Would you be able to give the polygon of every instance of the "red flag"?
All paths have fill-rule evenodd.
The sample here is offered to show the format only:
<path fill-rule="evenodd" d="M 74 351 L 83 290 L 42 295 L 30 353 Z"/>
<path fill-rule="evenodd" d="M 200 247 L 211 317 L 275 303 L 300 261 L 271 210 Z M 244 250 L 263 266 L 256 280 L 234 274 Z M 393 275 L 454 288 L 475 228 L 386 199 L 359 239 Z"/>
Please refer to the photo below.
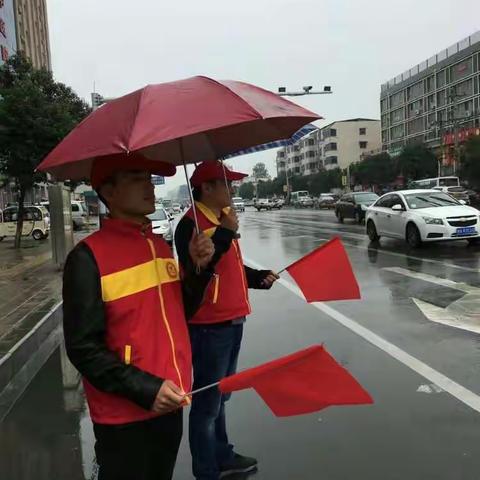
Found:
<path fill-rule="evenodd" d="M 336 237 L 321 246 L 286 268 L 286 269 L 296 282 L 308 302 L 354 299 L 360 299 L 360 291 L 347 254 L 340 239 Z"/>
<path fill-rule="evenodd" d="M 345 368 L 339 365 L 331 355 L 320 344 L 300 351 L 225 378 L 220 381 L 219 389 L 224 393 L 250 388 L 254 388 L 277 417 L 288 416 L 310 413 L 334 405 L 370 404 L 374 402 L 370 396 Z"/>

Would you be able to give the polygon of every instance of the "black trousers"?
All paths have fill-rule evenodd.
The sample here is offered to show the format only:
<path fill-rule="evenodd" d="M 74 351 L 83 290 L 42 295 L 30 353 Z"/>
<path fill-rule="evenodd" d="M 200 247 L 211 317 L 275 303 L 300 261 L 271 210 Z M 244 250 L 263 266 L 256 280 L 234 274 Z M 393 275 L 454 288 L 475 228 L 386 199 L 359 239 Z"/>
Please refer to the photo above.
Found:
<path fill-rule="evenodd" d="M 182 410 L 178 412 L 135 423 L 115 425 L 94 424 L 94 431 L 96 439 L 95 451 L 99 469 L 98 480 L 171 480 L 183 431 Z"/>

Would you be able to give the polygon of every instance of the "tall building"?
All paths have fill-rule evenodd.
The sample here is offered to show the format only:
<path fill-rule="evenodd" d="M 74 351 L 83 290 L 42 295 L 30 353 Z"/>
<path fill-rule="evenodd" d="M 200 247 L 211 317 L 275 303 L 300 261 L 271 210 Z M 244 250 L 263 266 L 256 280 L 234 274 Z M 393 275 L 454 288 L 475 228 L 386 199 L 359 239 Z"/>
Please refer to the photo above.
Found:
<path fill-rule="evenodd" d="M 281 148 L 277 153 L 277 157 L 276 161 L 277 167 L 277 174 L 284 172 L 288 169 L 289 174 L 294 175 L 310 175 L 318 172 L 321 166 L 320 162 L 319 149 L 318 131 L 310 134 L 300 140 L 293 145 Z"/>
<path fill-rule="evenodd" d="M 393 156 L 397 155 L 405 145 L 423 143 L 435 149 L 444 159 L 453 135 L 463 139 L 480 127 L 480 31 L 479 31 L 415 66 L 381 86 L 380 100 L 383 149 L 388 151 Z"/>
<path fill-rule="evenodd" d="M 16 34 L 14 0 L 0 0 L 0 66 L 7 60 L 9 56 L 15 53 L 17 48 Z"/>
<path fill-rule="evenodd" d="M 48 23 L 46 0 L 13 0 L 15 13 L 16 33 L 16 39 L 17 49 L 25 53 L 27 57 L 31 60 L 34 67 L 38 69 L 43 68 L 51 71 L 51 60 Z"/>
<path fill-rule="evenodd" d="M 336 168 L 344 169 L 351 164 L 360 161 L 367 152 L 377 152 L 381 146 L 380 121 L 374 119 L 356 118 L 332 123 L 307 136 L 295 144 L 281 149 L 277 153 L 277 174 L 287 171 L 291 174 L 300 175 L 308 175 L 316 173 L 323 169 L 330 170 Z"/>

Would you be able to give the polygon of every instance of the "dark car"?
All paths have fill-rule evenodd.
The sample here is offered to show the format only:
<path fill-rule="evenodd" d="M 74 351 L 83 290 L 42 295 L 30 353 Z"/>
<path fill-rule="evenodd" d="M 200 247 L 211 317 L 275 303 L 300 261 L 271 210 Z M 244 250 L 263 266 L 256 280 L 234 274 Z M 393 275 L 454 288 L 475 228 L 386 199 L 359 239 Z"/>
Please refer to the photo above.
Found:
<path fill-rule="evenodd" d="M 353 218 L 360 225 L 365 219 L 365 215 L 367 208 L 375 202 L 380 197 L 376 194 L 371 192 L 353 192 L 343 195 L 335 205 L 335 213 L 339 222 L 342 224 L 345 218 Z"/>

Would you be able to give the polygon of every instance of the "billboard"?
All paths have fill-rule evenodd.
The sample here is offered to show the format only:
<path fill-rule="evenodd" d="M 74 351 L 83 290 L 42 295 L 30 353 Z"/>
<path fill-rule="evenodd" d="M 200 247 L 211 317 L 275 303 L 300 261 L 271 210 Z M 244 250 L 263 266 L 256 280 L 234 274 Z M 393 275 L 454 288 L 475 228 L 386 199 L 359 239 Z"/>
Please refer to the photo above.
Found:
<path fill-rule="evenodd" d="M 16 42 L 15 21 L 13 0 L 0 0 L 0 66 L 12 55 L 16 53 L 17 47 Z"/>

